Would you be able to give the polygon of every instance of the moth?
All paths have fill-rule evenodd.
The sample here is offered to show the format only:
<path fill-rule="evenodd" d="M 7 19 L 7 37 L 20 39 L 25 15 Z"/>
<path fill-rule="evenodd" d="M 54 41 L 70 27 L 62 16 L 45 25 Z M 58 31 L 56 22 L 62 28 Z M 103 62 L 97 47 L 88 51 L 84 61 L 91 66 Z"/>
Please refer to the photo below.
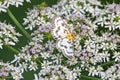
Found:
<path fill-rule="evenodd" d="M 56 45 L 57 49 L 62 52 L 65 57 L 69 59 L 75 58 L 74 57 L 74 43 L 76 36 L 76 34 L 70 30 L 70 29 L 67 24 L 66 20 L 65 20 L 58 16 L 55 16 L 52 21 L 52 25 L 53 25 L 52 29 L 52 33 L 51 31 L 53 37 L 55 38 L 57 42 Z"/>

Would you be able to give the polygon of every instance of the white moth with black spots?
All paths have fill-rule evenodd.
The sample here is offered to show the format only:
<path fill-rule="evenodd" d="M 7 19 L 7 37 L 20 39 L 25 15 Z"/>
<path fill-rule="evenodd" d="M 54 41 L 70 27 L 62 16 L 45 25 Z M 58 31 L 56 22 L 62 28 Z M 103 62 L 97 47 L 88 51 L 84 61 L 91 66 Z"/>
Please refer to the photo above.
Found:
<path fill-rule="evenodd" d="M 58 16 L 55 16 L 53 19 L 53 25 L 52 32 L 51 32 L 53 36 L 57 41 L 57 42 L 56 46 L 59 51 L 62 51 L 63 55 L 67 58 L 70 59 L 74 58 L 74 44 L 76 36 L 76 34 L 71 32 L 68 26 L 67 27 L 67 22 L 65 20 Z"/>

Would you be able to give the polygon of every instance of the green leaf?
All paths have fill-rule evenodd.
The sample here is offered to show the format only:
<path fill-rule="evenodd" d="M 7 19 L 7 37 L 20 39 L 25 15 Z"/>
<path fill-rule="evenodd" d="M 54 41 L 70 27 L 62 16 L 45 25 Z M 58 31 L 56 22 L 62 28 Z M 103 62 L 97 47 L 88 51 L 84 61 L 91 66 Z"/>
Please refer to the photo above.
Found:
<path fill-rule="evenodd" d="M 38 9 L 40 9 L 40 10 L 47 6 L 48 5 L 44 2 L 42 2 L 39 6 L 38 4 Z"/>

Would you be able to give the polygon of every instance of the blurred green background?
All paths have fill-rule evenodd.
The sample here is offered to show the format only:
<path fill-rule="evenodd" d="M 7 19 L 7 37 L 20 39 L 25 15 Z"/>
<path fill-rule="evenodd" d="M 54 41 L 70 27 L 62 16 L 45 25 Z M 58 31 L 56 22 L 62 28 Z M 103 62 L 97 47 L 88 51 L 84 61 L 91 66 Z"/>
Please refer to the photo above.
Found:
<path fill-rule="evenodd" d="M 57 3 L 58 0 L 31 0 L 31 3 L 28 3 L 24 2 L 24 6 L 20 6 L 17 8 L 13 6 L 9 6 L 11 7 L 9 8 L 17 19 L 22 25 L 23 21 L 23 18 L 26 17 L 26 13 L 28 10 L 27 11 L 28 8 L 32 9 L 34 5 L 41 4 L 43 2 L 45 2 L 48 6 L 52 6 L 52 5 Z M 3 60 L 4 62 L 11 61 L 13 58 L 14 60 L 14 53 L 4 46 L 4 49 L 2 50 L 0 50 L 0 60 Z M 16 26 L 7 13 L 0 13 L 0 21 L 3 22 L 4 22 L 4 21 L 13 25 L 14 26 Z M 24 36 L 23 36 L 19 38 L 19 43 L 15 44 L 17 45 L 13 47 L 17 49 L 18 49 L 18 50 L 22 48 L 20 47 L 24 47 L 28 42 L 27 38 Z M 30 71 L 32 72 L 26 72 L 23 74 L 24 78 L 23 80 L 33 80 L 34 75 L 32 74 L 35 72 Z M 120 3 L 120 0 L 113 0 L 115 1 L 111 0 L 100 0 L 103 4 L 108 3 L 113 3 L 111 2 Z M 19 29 L 16 27 L 16 30 L 21 33 Z M 32 33 L 30 31 L 27 32 Z"/>

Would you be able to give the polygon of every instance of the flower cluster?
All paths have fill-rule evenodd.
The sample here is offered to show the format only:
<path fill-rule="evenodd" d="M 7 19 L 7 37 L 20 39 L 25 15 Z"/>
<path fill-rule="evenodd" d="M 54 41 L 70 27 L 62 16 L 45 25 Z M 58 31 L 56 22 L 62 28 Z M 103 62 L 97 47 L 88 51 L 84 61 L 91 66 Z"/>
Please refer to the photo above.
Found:
<path fill-rule="evenodd" d="M 37 28 L 41 33 L 45 33 L 44 35 L 48 34 L 48 32 L 50 32 L 53 25 L 52 26 L 51 22 L 55 15 L 62 17 L 62 18 L 67 21 L 67 25 L 71 30 L 75 32 L 78 37 L 76 41 L 78 42 L 77 48 L 75 48 L 74 54 L 75 58 L 71 60 L 66 60 L 65 56 L 61 54 L 63 52 L 60 52 L 58 47 L 56 51 L 56 47 L 52 47 L 52 52 L 47 48 L 43 46 L 46 50 L 42 52 L 41 56 L 42 60 L 41 65 L 41 69 L 39 75 L 35 74 L 35 78 L 36 80 L 41 79 L 46 79 L 44 80 L 51 79 L 56 79 L 54 80 L 62 79 L 62 80 L 66 79 L 71 80 L 78 79 L 80 78 L 81 72 L 83 70 L 87 71 L 89 76 L 97 76 L 101 78 L 102 79 L 107 79 L 111 80 L 117 79 L 119 78 L 119 74 L 113 74 L 116 72 L 110 73 L 112 74 L 107 77 L 105 76 L 109 75 L 106 73 L 109 72 L 111 68 L 105 69 L 104 68 L 104 63 L 108 63 L 112 62 L 111 60 L 115 59 L 115 62 L 119 62 L 119 48 L 118 48 L 120 41 L 119 31 L 120 27 L 119 21 L 120 21 L 119 13 L 120 13 L 119 9 L 119 5 L 115 4 L 101 5 L 100 1 L 95 0 L 89 1 L 91 0 L 84 0 L 86 1 L 80 0 L 70 0 L 72 1 L 65 0 L 61 0 L 57 5 L 53 5 L 53 7 L 46 7 L 40 10 L 39 8 L 35 7 L 27 13 L 27 18 L 24 18 L 24 25 L 27 25 L 26 29 L 34 30 L 32 29 Z M 50 43 L 43 43 L 43 45 L 47 44 L 48 45 L 52 42 L 54 46 L 58 44 L 56 44 L 57 41 L 53 37 L 51 41 L 50 35 L 48 39 Z M 59 69 L 58 67 L 56 72 L 54 69 L 58 65 L 63 67 L 68 68 L 67 73 L 64 73 L 64 71 L 60 72 L 63 68 Z M 70 79 L 68 79 L 69 75 L 67 75 L 68 73 L 72 75 Z M 115 76 L 117 77 L 112 77 L 110 76 Z M 46 25 L 48 25 L 49 24 L 48 28 Z M 103 65 L 99 65 L 102 63 Z M 64 44 L 68 45 L 65 43 L 64 43 Z M 75 75 L 72 74 L 74 73 Z"/>
<path fill-rule="evenodd" d="M 72 71 L 67 68 L 67 67 L 61 65 L 53 66 L 54 65 L 48 67 L 48 65 L 46 68 L 42 69 L 38 75 L 35 74 L 35 80 L 40 80 L 38 79 L 45 80 L 43 79 L 48 80 L 59 80 L 57 79 L 63 80 L 67 79 L 68 80 L 75 80 L 76 79 L 78 74 L 80 75 L 80 71 L 82 71 L 78 68 L 73 70 Z M 51 75 L 51 77 L 46 78 L 40 77 L 42 76 L 46 76 L 47 75 Z M 47 64 L 47 63 L 46 62 L 46 64 Z"/>
<path fill-rule="evenodd" d="M 13 65 L 9 63 L 6 63 L 0 62 L 0 79 L 4 80 L 5 79 L 9 79 L 11 75 L 14 80 L 18 80 L 24 78 L 22 76 L 23 70 L 22 72 L 22 67 L 16 67 Z"/>
<path fill-rule="evenodd" d="M 40 70 L 38 73 L 34 73 L 35 79 L 36 80 L 81 80 L 79 79 L 86 80 L 84 79 L 91 80 L 115 80 L 120 78 L 120 51 L 119 53 L 120 46 L 119 48 L 120 42 L 120 9 L 119 11 L 120 6 L 117 4 L 111 4 L 103 5 L 97 0 L 61 0 L 61 1 L 51 7 L 44 7 L 40 8 L 36 6 L 31 10 L 29 9 L 27 13 L 27 17 L 22 19 L 24 20 L 23 25 L 25 25 L 27 30 L 28 29 L 32 31 L 31 35 L 32 39 L 31 40 L 26 46 L 21 49 L 19 54 L 15 55 L 15 57 L 13 61 L 11 61 L 11 65 L 12 63 L 16 69 L 15 70 L 19 69 L 18 72 L 20 77 L 14 76 L 14 74 L 11 74 L 13 78 L 17 80 L 17 78 L 23 78 L 22 74 L 25 71 L 31 71 L 31 70 L 35 71 Z M 65 50 L 68 54 L 69 55 L 71 51 L 73 55 L 73 58 L 69 58 L 64 55 Z M 0 73 L 3 76 L 8 76 L 8 74 L 5 75 L 2 73 L 5 68 L 1 68 Z M 7 72 L 12 72 L 10 68 Z M 19 74 L 20 69 L 22 73 L 20 73 Z M 56 16 L 58 16 L 56 21 Z M 67 34 L 64 33 L 66 32 Z M 71 48 L 72 45 L 72 50 Z"/>
<path fill-rule="evenodd" d="M 50 18 L 51 20 L 54 15 L 55 14 L 52 14 L 53 9 L 49 7 L 45 7 L 44 9 L 40 11 L 37 7 L 34 7 L 33 10 L 29 10 L 28 14 L 27 12 L 27 17 L 23 19 L 24 21 L 23 25 L 27 25 L 26 29 L 28 29 L 32 30 L 37 26 L 38 26 L 40 31 L 43 32 L 47 32 L 45 33 L 50 32 L 50 30 L 52 26 L 51 22 L 50 24 Z"/>
<path fill-rule="evenodd" d="M 21 34 L 16 32 L 15 27 L 11 26 L 13 25 L 8 24 L 8 25 L 4 23 L 1 23 L 0 21 L 0 46 L 1 50 L 3 47 L 1 46 L 6 45 L 13 45 L 11 46 L 15 45 L 15 42 L 16 44 L 19 40 L 18 37 L 23 36 Z"/>
<path fill-rule="evenodd" d="M 10 7 L 8 6 L 13 5 L 17 7 L 20 5 L 24 5 L 23 4 L 24 1 L 29 2 L 31 1 L 29 0 L 0 0 L 0 12 L 6 12 L 6 10 Z"/>

